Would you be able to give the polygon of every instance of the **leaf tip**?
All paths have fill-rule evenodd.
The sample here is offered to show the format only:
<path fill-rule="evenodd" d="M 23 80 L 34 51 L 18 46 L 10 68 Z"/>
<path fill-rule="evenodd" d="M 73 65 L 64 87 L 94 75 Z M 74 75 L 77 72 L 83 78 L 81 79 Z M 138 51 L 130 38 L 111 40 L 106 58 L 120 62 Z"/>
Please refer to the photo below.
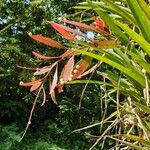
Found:
<path fill-rule="evenodd" d="M 28 32 L 28 34 L 31 38 L 32 35 L 32 32 Z"/>
<path fill-rule="evenodd" d="M 21 85 L 19 86 L 23 85 L 23 81 L 20 81 L 19 85 Z"/>

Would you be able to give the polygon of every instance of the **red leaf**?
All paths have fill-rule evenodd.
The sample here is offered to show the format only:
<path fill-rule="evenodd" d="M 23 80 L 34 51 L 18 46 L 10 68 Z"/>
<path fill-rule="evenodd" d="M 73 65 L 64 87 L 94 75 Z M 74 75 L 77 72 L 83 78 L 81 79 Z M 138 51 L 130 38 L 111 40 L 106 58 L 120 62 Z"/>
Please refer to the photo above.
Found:
<path fill-rule="evenodd" d="M 74 64 L 74 54 L 69 60 L 65 66 L 64 68 L 63 77 L 64 82 L 67 82 L 69 79 L 69 77 L 71 81 L 72 76 L 71 78 L 70 76 L 73 70 Z"/>
<path fill-rule="evenodd" d="M 58 42 L 50 38 L 38 35 L 32 35 L 30 32 L 29 36 L 35 40 L 41 43 L 51 46 L 56 48 L 65 49 L 65 46 L 62 45 Z"/>
<path fill-rule="evenodd" d="M 57 72 L 58 68 L 57 67 L 56 68 L 53 79 L 50 91 L 50 95 L 52 93 L 57 85 L 58 77 L 58 72 L 57 74 L 58 70 Z"/>
<path fill-rule="evenodd" d="M 40 81 L 36 83 L 31 86 L 30 91 L 31 92 L 39 88 L 42 83 L 41 81 Z"/>
<path fill-rule="evenodd" d="M 33 86 L 33 85 L 42 81 L 41 79 L 33 81 L 29 82 L 25 82 L 27 83 L 20 82 L 20 86 Z"/>
<path fill-rule="evenodd" d="M 38 58 L 48 60 L 46 59 L 51 59 L 64 58 L 70 55 L 71 54 L 76 53 L 70 50 L 67 50 L 66 52 L 59 56 L 45 56 L 33 51 L 32 50 L 32 54 Z"/>
<path fill-rule="evenodd" d="M 52 27 L 62 35 L 67 39 L 75 41 L 76 40 L 78 40 L 76 38 L 66 31 L 58 24 L 54 22 L 49 22 Z"/>
<path fill-rule="evenodd" d="M 78 31 L 66 26 L 60 25 L 62 24 L 57 24 L 58 26 L 66 31 L 67 31 L 76 35 L 83 36 L 85 35 L 83 34 L 80 32 L 78 32 Z M 50 22 L 49 21 L 49 23 L 50 23 Z M 56 24 L 56 23 L 55 22 L 55 24 Z"/>
<path fill-rule="evenodd" d="M 57 60 L 56 62 L 55 62 L 49 66 L 46 66 L 42 68 L 40 68 L 33 74 L 36 75 L 41 75 L 51 71 L 58 62 Z"/>
<path fill-rule="evenodd" d="M 46 59 L 51 59 L 60 58 L 60 56 L 45 56 L 40 54 L 33 51 L 32 50 L 32 54 L 38 58 L 48 60 Z"/>
<path fill-rule="evenodd" d="M 34 75 L 41 75 L 47 73 L 49 70 L 50 69 L 49 66 L 46 66 L 42 68 L 38 68 L 36 72 L 35 71 Z"/>
<path fill-rule="evenodd" d="M 93 66 L 93 67 L 86 71 L 82 74 L 79 76 L 77 77 L 80 78 L 91 73 L 92 72 L 97 68 L 97 64 Z"/>
<path fill-rule="evenodd" d="M 90 31 L 99 32 L 94 26 L 91 26 L 83 23 L 72 21 L 66 19 L 62 19 L 62 22 L 64 22 L 75 26 L 81 29 Z"/>

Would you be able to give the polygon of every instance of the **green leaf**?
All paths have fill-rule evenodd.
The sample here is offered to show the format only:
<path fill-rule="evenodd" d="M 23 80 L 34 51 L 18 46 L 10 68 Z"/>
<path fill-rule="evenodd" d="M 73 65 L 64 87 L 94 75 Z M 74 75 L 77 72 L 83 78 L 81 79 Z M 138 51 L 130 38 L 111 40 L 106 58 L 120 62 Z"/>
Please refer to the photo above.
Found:
<path fill-rule="evenodd" d="M 124 137 L 126 138 L 134 141 L 137 141 L 142 144 L 146 146 L 150 146 L 150 141 L 142 139 L 141 137 L 129 134 L 122 134 L 118 135 L 115 136 L 119 136 Z"/>
<path fill-rule="evenodd" d="M 145 13 L 146 15 L 149 19 L 150 21 L 150 8 L 148 4 L 145 4 L 147 3 L 143 0 L 137 0 L 141 8 Z"/>
<path fill-rule="evenodd" d="M 112 84 L 100 81 L 92 80 L 75 80 L 73 81 L 68 82 L 65 84 L 84 84 L 88 83 L 89 84 L 93 84 L 106 85 L 112 87 L 114 86 Z"/>
<path fill-rule="evenodd" d="M 103 76 L 104 74 L 105 78 L 107 78 L 113 83 L 114 87 L 119 88 L 119 92 L 120 90 L 123 94 L 128 96 L 129 95 L 130 95 L 136 99 L 137 99 L 137 100 L 141 98 L 141 94 L 138 92 L 138 88 L 137 87 L 139 86 L 135 86 L 138 84 L 132 84 L 131 80 L 129 78 L 129 81 L 126 79 L 120 76 L 116 75 L 116 74 L 109 71 L 106 71 L 106 73 L 102 73 Z"/>
<path fill-rule="evenodd" d="M 101 61 L 102 61 L 112 66 L 113 67 L 114 67 L 119 70 L 126 75 L 127 75 L 137 82 L 138 83 L 144 87 L 145 87 L 145 82 L 144 78 L 141 74 L 137 74 L 137 71 L 136 73 L 132 70 L 129 68 L 123 66 L 109 59 L 104 56 L 99 56 L 101 55 L 94 54 L 90 52 L 88 52 L 81 50 L 74 50 L 80 53 L 88 56 L 98 60 Z"/>
<path fill-rule="evenodd" d="M 134 102 L 135 105 L 140 109 L 144 111 L 144 112 L 149 114 L 150 116 L 150 107 L 148 106 L 146 106 L 138 102 Z"/>
<path fill-rule="evenodd" d="M 104 21 L 105 22 L 106 22 L 108 26 L 112 29 L 113 33 L 118 37 L 116 38 L 120 39 L 126 46 L 128 42 L 129 41 L 127 36 L 124 34 L 123 33 L 119 27 L 115 24 L 113 19 L 105 12 L 100 9 L 95 3 L 88 1 L 89 4 L 92 8 Z"/>
<path fill-rule="evenodd" d="M 142 34 L 147 41 L 150 42 L 150 35 L 149 37 L 150 29 L 150 20 L 145 13 L 142 8 L 142 7 L 141 3 L 143 2 L 139 3 L 138 0 L 127 0 L 127 2 L 133 14 L 133 15 L 135 18 L 139 28 L 140 28 L 140 29 L 142 33 Z M 141 1 L 143 0 L 139 0 Z M 141 8 L 140 6 L 141 4 Z"/>
<path fill-rule="evenodd" d="M 129 14 L 129 10 L 126 8 L 125 10 L 125 7 L 118 6 L 118 5 L 110 0 L 104 0 L 105 4 L 104 7 L 107 7 L 105 6 L 109 7 L 111 13 L 114 13 L 120 16 L 124 19 L 128 20 L 128 21 L 133 23 L 136 24 L 136 22 L 134 18 L 131 14 L 130 12 Z"/>
<path fill-rule="evenodd" d="M 150 64 L 147 62 L 142 58 L 140 58 L 142 57 L 132 52 L 127 52 L 132 58 L 133 60 L 137 61 L 139 65 L 145 69 L 147 73 L 148 72 L 150 75 Z"/>
<path fill-rule="evenodd" d="M 139 44 L 148 55 L 150 55 L 150 44 L 141 36 L 137 33 L 131 29 L 126 25 L 118 21 L 115 21 L 115 23 L 125 31 L 133 40 Z"/>

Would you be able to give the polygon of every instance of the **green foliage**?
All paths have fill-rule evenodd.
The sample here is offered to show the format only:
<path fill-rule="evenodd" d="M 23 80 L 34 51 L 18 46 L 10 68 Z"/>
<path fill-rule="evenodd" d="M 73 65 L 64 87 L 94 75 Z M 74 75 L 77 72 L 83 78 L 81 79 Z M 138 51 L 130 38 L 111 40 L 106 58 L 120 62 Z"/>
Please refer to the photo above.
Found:
<path fill-rule="evenodd" d="M 142 149 L 150 147 L 149 141 L 150 139 L 149 134 L 150 136 L 149 123 L 149 118 L 147 121 L 147 116 L 149 116 L 149 105 L 150 107 L 149 98 L 149 87 L 150 83 L 149 72 L 149 60 L 148 62 L 150 52 L 149 33 L 150 22 L 149 15 L 149 11 L 148 4 L 143 0 L 139 1 L 137 0 L 129 1 L 131 0 L 117 2 L 109 0 L 107 1 L 104 0 L 103 2 L 98 2 L 90 1 L 82 3 L 74 8 L 81 9 L 91 9 L 95 11 L 109 26 L 116 38 L 120 40 L 122 44 L 117 48 L 111 50 L 110 57 L 106 51 L 104 51 L 99 55 L 94 53 L 78 50 L 77 51 L 83 54 L 104 62 L 116 68 L 121 72 L 119 76 L 115 73 L 108 71 L 100 74 L 108 79 L 109 79 L 117 90 L 116 94 L 123 93 L 125 96 L 123 102 L 120 102 L 119 96 L 117 99 L 117 119 L 121 123 L 117 123 L 120 127 L 122 131 L 116 134 L 124 133 L 126 138 L 140 143 L 135 146 L 131 143 L 115 138 L 117 141 L 125 144 L 136 149 Z M 114 139 L 113 137 L 109 136 L 107 137 Z M 98 142 L 97 142 L 92 146 L 94 147 Z M 114 18 L 114 14 L 118 16 Z M 126 130 L 127 126 L 130 130 Z M 142 143 L 144 147 L 140 147 Z M 119 117 L 126 118 L 125 120 Z M 146 145 L 144 144 L 146 139 Z M 123 31 L 126 33 L 124 35 Z M 136 127 L 138 129 L 136 132 Z M 101 140 L 100 135 L 99 140 Z M 125 122 L 126 119 L 127 125 Z"/>
<path fill-rule="evenodd" d="M 19 82 L 23 80 L 27 81 L 34 78 L 30 71 L 28 71 L 24 68 L 18 68 L 26 66 L 28 68 L 46 65 L 50 63 L 47 61 L 43 63 L 38 59 L 33 59 L 30 52 L 33 50 L 44 53 L 46 55 L 58 55 L 59 51 L 35 42 L 28 37 L 28 32 L 31 31 L 37 34 L 41 33 L 50 36 L 59 41 L 63 40 L 58 36 L 56 35 L 54 31 L 49 32 L 50 28 L 45 21 L 56 20 L 66 13 L 75 11 L 67 9 L 77 3 L 77 1 L 56 1 L 38 1 L 36 0 L 28 3 L 20 0 L 8 1 L 2 0 L 0 8 L 1 9 L 0 16 L 0 43 L 1 41 L 0 50 L 0 62 L 1 60 L 0 67 L 0 121 L 2 124 L 0 127 L 1 130 L 0 137 L 1 144 L 0 149 L 40 149 L 82 149 L 89 148 L 91 144 L 91 138 L 86 139 L 85 135 L 81 133 L 71 134 L 73 130 L 82 126 L 85 126 L 96 121 L 99 115 L 97 112 L 99 109 L 99 97 L 97 97 L 99 89 L 95 84 L 95 92 L 90 92 L 90 88 L 84 95 L 85 95 L 83 102 L 84 104 L 79 112 L 78 108 L 78 104 L 81 96 L 77 94 L 79 90 L 81 94 L 81 86 L 77 87 L 75 85 L 73 90 L 69 85 L 65 89 L 65 93 L 58 96 L 59 108 L 53 104 L 47 98 L 46 104 L 42 107 L 38 104 L 33 115 L 31 128 L 25 137 L 21 142 L 17 142 L 20 138 L 20 134 L 24 130 L 32 103 L 34 95 L 30 93 L 26 89 L 19 87 Z M 46 123 L 44 124 L 45 120 L 50 120 Z M 90 99 L 94 99 L 91 103 Z M 15 123 L 15 125 L 11 125 L 11 123 Z M 65 94 L 70 92 L 70 94 Z"/>
<path fill-rule="evenodd" d="M 87 11 L 87 16 L 82 13 L 79 20 L 81 21 L 82 17 L 91 17 L 88 12 L 94 11 L 97 15 L 101 17 L 109 27 L 111 31 L 106 34 L 96 37 L 96 39 L 88 43 L 79 41 L 67 43 L 66 46 L 70 47 L 77 52 L 82 53 L 81 61 L 88 60 L 89 65 L 93 59 L 98 60 L 97 75 L 91 80 L 81 80 L 73 81 L 67 84 L 64 89 L 65 91 L 62 95 L 58 95 L 58 107 L 51 103 L 45 102 L 44 111 L 38 107 L 33 116 L 32 125 L 29 134 L 19 144 L 15 142 L 20 137 L 17 132 L 15 126 L 2 127 L 1 137 L 4 137 L 1 144 L 3 149 L 33 149 L 82 149 L 103 149 L 120 148 L 149 149 L 150 145 L 150 128 L 149 111 L 150 101 L 149 97 L 150 73 L 149 59 L 150 51 L 150 45 L 149 34 L 150 26 L 149 7 L 144 0 L 123 1 L 105 0 L 101 2 L 89 1 L 81 3 L 74 8 Z M 2 1 L 1 7 L 3 11 L 1 13 L 1 46 L 0 59 L 3 63 L 0 66 L 0 82 L 2 83 L 0 87 L 1 108 L 2 110 L 1 119 L 4 124 L 6 120 L 15 116 L 12 120 L 17 120 L 22 112 L 23 120 L 20 122 L 24 122 L 27 112 L 27 107 L 31 102 L 32 98 L 31 94 L 24 95 L 28 92 L 24 90 L 18 90 L 18 82 L 23 80 L 35 80 L 36 77 L 17 68 L 16 65 L 27 66 L 34 67 L 38 65 L 41 67 L 49 65 L 49 61 L 45 61 L 44 65 L 40 60 L 33 60 L 30 55 L 32 50 L 43 53 L 46 55 L 53 55 L 58 54 L 55 50 L 41 44 L 37 44 L 28 37 L 27 33 L 32 30 L 33 33 L 37 34 L 41 33 L 48 36 L 48 28 L 45 21 L 50 20 L 58 21 L 58 17 L 64 16 L 64 8 L 71 6 L 75 2 L 69 3 L 66 1 L 60 5 L 60 1 L 34 1 L 27 3 L 18 0 L 6 2 Z M 101 47 L 96 46 L 91 42 L 103 41 L 110 46 L 106 41 L 109 41 L 110 39 L 119 43 L 112 47 Z M 61 40 L 66 43 L 66 40 L 62 40 L 59 36 L 55 36 L 54 31 L 51 31 L 51 37 L 57 41 Z M 47 118 L 47 112 L 48 112 L 51 107 L 51 119 L 55 120 L 43 123 Z M 86 87 L 81 83 L 88 83 L 89 85 L 84 92 L 80 90 Z M 82 25 L 82 29 L 93 28 L 90 26 Z M 106 69 L 101 69 L 102 61 Z M 42 127 L 37 129 L 36 123 Z M 26 100 L 21 104 L 20 99 Z M 76 83 L 80 83 L 80 85 L 70 85 Z M 81 12 L 70 16 L 75 16 Z M 46 93 L 48 91 L 46 84 Z M 61 9 L 61 12 L 56 11 Z M 67 13 L 72 11 L 67 10 Z M 75 128 L 76 130 L 72 133 Z"/>
<path fill-rule="evenodd" d="M 5 150 L 10 150 L 12 147 L 13 145 L 14 147 L 15 143 L 19 142 L 20 138 L 20 135 L 18 133 L 18 129 L 15 124 L 11 124 L 13 125 L 5 126 L 0 125 L 0 133 L 1 131 L 0 138 L 0 142 L 1 140 L 0 145 L 0 149 Z"/>

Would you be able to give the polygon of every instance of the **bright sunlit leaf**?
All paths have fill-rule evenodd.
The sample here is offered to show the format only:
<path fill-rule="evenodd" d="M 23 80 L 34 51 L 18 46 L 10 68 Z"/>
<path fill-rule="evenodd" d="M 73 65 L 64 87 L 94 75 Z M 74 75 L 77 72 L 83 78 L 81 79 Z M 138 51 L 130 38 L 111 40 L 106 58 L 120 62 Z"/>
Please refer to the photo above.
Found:
<path fill-rule="evenodd" d="M 49 22 L 52 27 L 58 32 L 62 35 L 64 35 L 62 36 L 69 40 L 74 40 L 72 41 L 78 40 L 68 32 L 63 29 L 60 25 L 54 22 Z"/>
<path fill-rule="evenodd" d="M 61 49 L 65 49 L 65 46 L 62 45 L 58 42 L 50 38 L 38 35 L 35 35 L 29 34 L 30 37 L 39 42 L 50 46 L 53 47 Z"/>
<path fill-rule="evenodd" d="M 28 86 L 26 87 L 30 86 L 29 87 L 34 85 L 34 84 L 38 83 L 42 81 L 40 78 L 39 80 L 37 80 L 29 82 L 24 83 L 21 81 L 19 85 L 22 86 Z"/>
<path fill-rule="evenodd" d="M 30 91 L 31 92 L 32 92 L 37 89 L 39 88 L 42 83 L 41 81 L 40 81 L 36 83 L 31 86 Z"/>
<path fill-rule="evenodd" d="M 64 68 L 63 77 L 64 82 L 67 82 L 69 79 L 72 80 L 71 77 L 72 79 L 71 74 L 73 70 L 74 64 L 74 54 L 69 60 L 67 63 Z"/>

